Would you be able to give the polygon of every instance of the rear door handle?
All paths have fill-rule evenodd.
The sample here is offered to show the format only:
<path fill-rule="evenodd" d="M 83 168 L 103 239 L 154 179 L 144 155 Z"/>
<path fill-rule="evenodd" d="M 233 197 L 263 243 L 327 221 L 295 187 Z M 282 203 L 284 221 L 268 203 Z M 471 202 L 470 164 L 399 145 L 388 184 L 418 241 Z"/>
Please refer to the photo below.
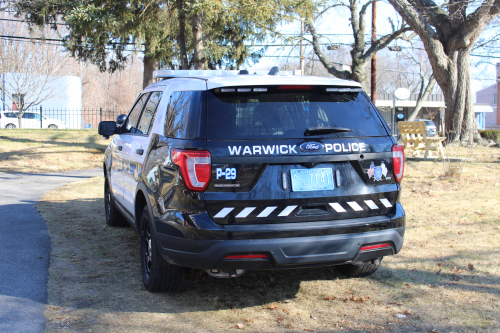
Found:
<path fill-rule="evenodd" d="M 144 151 L 143 149 L 137 149 L 136 152 L 138 155 L 143 155 Z"/>
<path fill-rule="evenodd" d="M 123 147 L 121 146 L 117 146 L 118 150 L 121 151 L 122 151 Z"/>

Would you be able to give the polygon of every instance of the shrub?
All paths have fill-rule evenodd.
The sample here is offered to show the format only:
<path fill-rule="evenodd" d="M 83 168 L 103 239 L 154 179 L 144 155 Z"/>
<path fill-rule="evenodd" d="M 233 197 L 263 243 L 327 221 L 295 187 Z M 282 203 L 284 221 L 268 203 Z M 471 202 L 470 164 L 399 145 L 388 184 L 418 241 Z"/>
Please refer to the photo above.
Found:
<path fill-rule="evenodd" d="M 500 143 L 500 130 L 480 130 L 479 132 L 482 138 L 495 141 L 496 143 Z"/>

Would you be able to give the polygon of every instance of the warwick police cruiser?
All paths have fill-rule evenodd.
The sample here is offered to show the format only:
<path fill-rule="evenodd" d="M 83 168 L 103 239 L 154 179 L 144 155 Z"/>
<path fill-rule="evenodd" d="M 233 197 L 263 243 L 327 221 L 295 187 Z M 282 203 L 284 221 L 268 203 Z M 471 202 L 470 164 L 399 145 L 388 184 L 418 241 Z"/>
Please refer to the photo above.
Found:
<path fill-rule="evenodd" d="M 106 222 L 111 226 L 132 225 L 139 234 L 142 276 L 146 289 L 152 292 L 177 290 L 181 284 L 185 267 L 203 270 L 213 277 L 224 278 L 238 277 L 246 270 L 284 269 L 335 265 L 339 272 L 352 277 L 368 276 L 377 270 L 383 257 L 398 253 L 402 248 L 405 229 L 405 213 L 399 200 L 404 169 L 404 149 L 398 145 L 385 121 L 357 82 L 338 79 L 289 75 L 274 68 L 269 74 L 250 74 L 246 71 L 155 71 L 157 82 L 146 88 L 138 97 L 128 114 L 99 124 L 99 133 L 105 137 L 114 136 L 103 157 Z"/>

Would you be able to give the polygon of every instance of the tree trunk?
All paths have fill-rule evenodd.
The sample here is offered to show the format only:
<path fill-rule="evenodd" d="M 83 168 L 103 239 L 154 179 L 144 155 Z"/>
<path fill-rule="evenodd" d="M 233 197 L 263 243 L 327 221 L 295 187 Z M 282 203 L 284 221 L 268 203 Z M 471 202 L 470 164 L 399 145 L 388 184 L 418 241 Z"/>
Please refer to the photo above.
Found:
<path fill-rule="evenodd" d="M 179 31 L 177 40 L 179 45 L 181 62 L 181 69 L 189 69 L 189 65 L 187 56 L 186 45 L 186 38 L 185 29 L 186 17 L 184 5 L 184 0 L 177 0 L 178 15 L 179 23 Z"/>
<path fill-rule="evenodd" d="M 206 68 L 205 62 L 206 60 L 204 55 L 203 44 L 203 34 L 202 21 L 202 17 L 200 13 L 196 13 L 196 9 L 192 16 L 193 45 L 194 52 L 193 59 L 194 69 L 198 70 L 202 70 Z M 191 0 L 192 5 L 198 4 L 198 0 Z"/>
<path fill-rule="evenodd" d="M 18 121 L 19 129 L 22 129 L 22 118 L 23 112 L 19 112 L 18 115 Z"/>
<path fill-rule="evenodd" d="M 363 61 L 356 59 L 353 58 L 353 63 L 351 66 L 352 74 L 350 79 L 358 82 L 361 84 L 364 91 L 368 91 L 369 83 L 369 79 L 366 71 L 367 63 L 366 61 Z"/>
<path fill-rule="evenodd" d="M 409 117 L 408 117 L 407 121 L 412 121 L 415 119 L 419 112 L 424 102 L 425 102 L 429 95 L 435 85 L 436 81 L 433 76 L 431 77 L 423 93 L 421 93 L 416 103 L 416 105 L 413 111 Z M 422 83 L 422 89 L 424 85 L 424 84 L 423 80 Z"/>
<path fill-rule="evenodd" d="M 448 55 L 450 60 L 446 80 L 441 77 L 436 77 L 444 95 L 446 107 L 445 114 L 445 121 L 446 127 L 444 133 L 449 143 L 456 143 L 460 142 L 464 130 L 463 125 L 465 110 L 469 110 L 473 112 L 473 108 L 470 96 L 470 50 L 463 50 L 451 51 Z"/>
<path fill-rule="evenodd" d="M 158 62 L 154 60 L 150 53 L 150 40 L 148 36 L 146 36 L 145 41 L 145 47 L 143 65 L 143 89 L 144 89 L 148 86 L 153 83 L 153 73 L 157 68 L 158 70 Z"/>

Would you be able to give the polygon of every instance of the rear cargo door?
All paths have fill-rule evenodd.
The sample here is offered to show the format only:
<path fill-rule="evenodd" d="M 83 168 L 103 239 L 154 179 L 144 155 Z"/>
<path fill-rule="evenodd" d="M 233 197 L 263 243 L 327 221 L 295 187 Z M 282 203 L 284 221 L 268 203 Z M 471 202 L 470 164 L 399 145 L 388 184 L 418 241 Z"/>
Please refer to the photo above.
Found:
<path fill-rule="evenodd" d="M 204 195 L 208 212 L 216 223 L 225 224 L 277 223 L 334 220 L 387 214 L 393 207 L 397 199 L 397 187 L 392 174 L 392 147 L 394 143 L 384 122 L 364 93 L 346 88 L 340 92 L 338 87 L 310 86 L 261 86 L 218 89 L 207 92 L 207 147 L 212 156 L 212 180 Z"/>

